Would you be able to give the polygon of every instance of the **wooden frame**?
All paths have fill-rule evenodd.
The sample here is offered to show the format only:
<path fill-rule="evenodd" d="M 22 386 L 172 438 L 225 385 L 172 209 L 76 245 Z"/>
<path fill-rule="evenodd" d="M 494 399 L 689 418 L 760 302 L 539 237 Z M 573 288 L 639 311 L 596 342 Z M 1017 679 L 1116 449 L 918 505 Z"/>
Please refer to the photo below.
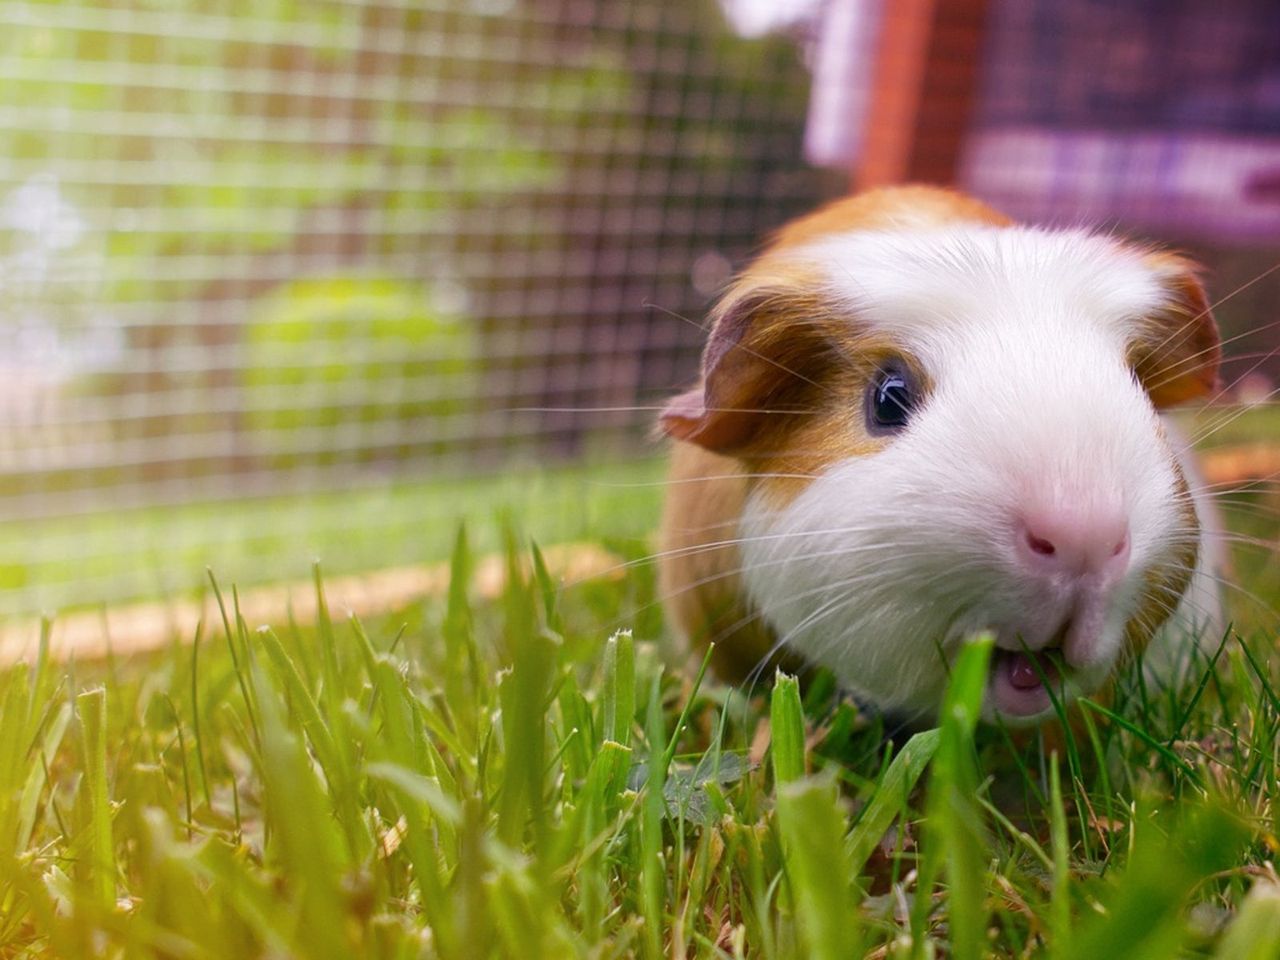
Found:
<path fill-rule="evenodd" d="M 988 0 L 885 0 L 869 109 L 866 115 L 862 150 L 851 176 L 855 190 L 909 181 L 949 184 L 954 182 L 977 91 Z"/>

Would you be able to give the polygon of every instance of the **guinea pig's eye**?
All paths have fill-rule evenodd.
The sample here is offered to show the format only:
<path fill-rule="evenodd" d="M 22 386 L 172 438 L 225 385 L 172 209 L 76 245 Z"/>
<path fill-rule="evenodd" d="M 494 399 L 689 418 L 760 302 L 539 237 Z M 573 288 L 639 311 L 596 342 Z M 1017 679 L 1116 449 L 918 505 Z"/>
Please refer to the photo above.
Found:
<path fill-rule="evenodd" d="M 906 425 L 917 399 L 914 379 L 903 366 L 889 363 L 878 370 L 870 383 L 866 404 L 868 425 L 872 433 L 885 433 L 900 429 Z"/>

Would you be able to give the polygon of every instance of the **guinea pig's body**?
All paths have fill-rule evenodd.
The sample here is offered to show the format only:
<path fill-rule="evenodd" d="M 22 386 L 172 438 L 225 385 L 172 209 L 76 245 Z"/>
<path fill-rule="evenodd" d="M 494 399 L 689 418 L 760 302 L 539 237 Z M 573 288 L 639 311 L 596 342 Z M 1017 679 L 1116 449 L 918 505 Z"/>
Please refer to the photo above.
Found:
<path fill-rule="evenodd" d="M 828 666 L 848 689 L 881 709 L 912 718 L 928 718 L 940 702 L 949 663 L 966 636 L 990 630 L 998 641 L 985 710 L 1018 721 L 1036 720 L 1052 710 L 1046 682 L 1070 696 L 1095 692 L 1109 679 L 1121 657 L 1145 646 L 1176 611 L 1201 633 L 1217 618 L 1204 531 L 1188 465 L 1157 409 L 1206 393 L 1215 382 L 1220 344 L 1203 293 L 1185 260 L 1099 235 L 1018 227 L 975 201 L 938 189 L 912 187 L 872 192 L 831 205 L 787 227 L 733 285 L 716 309 L 699 385 L 669 403 L 661 423 L 676 441 L 660 551 L 662 589 L 678 628 L 695 642 L 716 641 L 719 671 L 740 678 L 775 651 L 791 662 Z"/>

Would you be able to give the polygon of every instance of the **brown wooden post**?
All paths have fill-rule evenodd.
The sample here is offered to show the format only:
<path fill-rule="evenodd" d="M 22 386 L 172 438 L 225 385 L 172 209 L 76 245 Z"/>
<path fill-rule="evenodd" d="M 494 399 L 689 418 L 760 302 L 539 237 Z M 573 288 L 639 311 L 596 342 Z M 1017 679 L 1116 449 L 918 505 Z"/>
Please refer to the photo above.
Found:
<path fill-rule="evenodd" d="M 861 153 L 851 177 L 855 190 L 908 181 L 948 184 L 955 180 L 960 155 L 976 96 L 988 0 L 886 0 Z"/>

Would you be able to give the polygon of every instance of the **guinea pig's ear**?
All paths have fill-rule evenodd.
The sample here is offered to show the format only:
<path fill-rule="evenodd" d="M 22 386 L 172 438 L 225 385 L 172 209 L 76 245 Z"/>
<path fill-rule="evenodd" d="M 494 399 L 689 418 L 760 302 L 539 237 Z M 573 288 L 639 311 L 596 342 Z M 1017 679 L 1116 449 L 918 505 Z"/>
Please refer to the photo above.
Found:
<path fill-rule="evenodd" d="M 1221 351 L 1220 335 L 1207 298 L 1192 262 L 1176 254 L 1157 252 L 1146 254 L 1145 261 L 1155 272 L 1167 295 L 1165 306 L 1143 322 L 1143 334 L 1131 347 L 1130 362 L 1139 380 L 1157 409 L 1208 395 L 1217 388 Z"/>
<path fill-rule="evenodd" d="M 823 367 L 835 350 L 829 331 L 827 311 L 799 291 L 757 286 L 732 292 L 714 311 L 713 325 L 703 354 L 701 384 L 669 401 L 660 416 L 660 428 L 671 437 L 696 444 L 716 453 L 741 453 L 771 427 L 811 407 Z"/>

